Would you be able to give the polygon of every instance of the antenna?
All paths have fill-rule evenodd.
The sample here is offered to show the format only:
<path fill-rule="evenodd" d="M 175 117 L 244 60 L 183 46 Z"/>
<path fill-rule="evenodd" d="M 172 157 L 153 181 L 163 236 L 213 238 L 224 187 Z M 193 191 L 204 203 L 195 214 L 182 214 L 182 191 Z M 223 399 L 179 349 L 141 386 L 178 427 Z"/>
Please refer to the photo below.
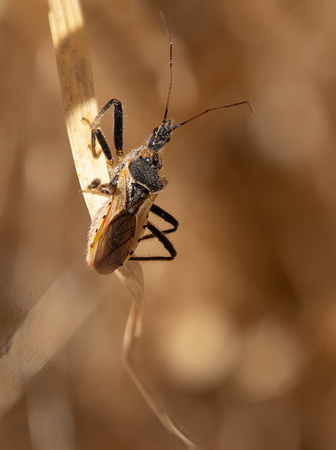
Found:
<path fill-rule="evenodd" d="M 161 10 L 160 13 L 166 33 L 169 39 L 170 45 L 170 50 L 169 73 L 169 84 L 167 98 L 162 124 L 165 124 L 167 120 L 168 111 L 170 103 L 172 89 L 173 83 L 173 61 L 172 57 L 173 45 L 172 39 L 167 25 L 165 17 Z M 240 105 L 247 104 L 252 114 L 253 112 L 252 107 L 248 101 L 243 101 L 239 102 L 226 105 L 215 107 L 207 109 L 188 119 L 172 127 L 171 130 L 172 131 L 211 111 L 221 109 L 238 106 Z"/>
<path fill-rule="evenodd" d="M 172 127 L 172 131 L 184 125 L 201 116 L 211 111 L 221 109 L 238 106 L 243 104 L 247 104 L 252 114 L 253 112 L 252 107 L 248 101 L 243 101 L 235 103 L 221 106 L 220 106 L 207 109 L 188 119 Z"/>
<path fill-rule="evenodd" d="M 170 45 L 170 51 L 169 72 L 169 84 L 167 98 L 164 114 L 163 118 L 162 123 L 165 123 L 167 118 L 168 110 L 170 102 L 171 94 L 173 83 L 172 79 L 173 73 L 173 64 L 172 55 L 173 45 L 172 40 L 163 12 L 161 11 L 160 13 L 163 23 L 166 32 L 169 39 Z"/>

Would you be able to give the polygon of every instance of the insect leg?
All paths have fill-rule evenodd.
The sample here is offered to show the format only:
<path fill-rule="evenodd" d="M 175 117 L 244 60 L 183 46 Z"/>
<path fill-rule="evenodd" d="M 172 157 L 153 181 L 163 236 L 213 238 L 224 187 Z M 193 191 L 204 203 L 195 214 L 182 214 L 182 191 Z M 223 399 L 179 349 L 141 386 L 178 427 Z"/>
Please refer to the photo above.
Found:
<path fill-rule="evenodd" d="M 91 134 L 91 144 L 90 148 L 94 157 L 96 158 L 100 156 L 100 153 L 98 154 L 95 148 L 96 140 L 97 140 L 106 158 L 110 165 L 113 165 L 113 157 L 111 151 L 111 150 L 104 135 L 101 130 L 98 128 L 96 129 L 92 129 Z"/>
<path fill-rule="evenodd" d="M 114 104 L 114 145 L 118 156 L 121 157 L 123 156 L 123 117 L 122 104 L 118 99 L 112 98 L 103 106 L 92 123 L 90 123 L 88 119 L 83 118 L 84 121 L 90 126 L 91 130 L 91 143 L 90 147 L 93 157 L 97 158 L 101 154 L 96 151 L 96 139 L 101 147 L 110 166 L 113 166 L 113 159 L 111 150 L 109 146 L 105 137 L 102 132 L 99 128 L 99 123 L 101 118 L 108 109 Z"/>
<path fill-rule="evenodd" d="M 167 212 L 155 204 L 153 204 L 150 210 L 152 213 L 158 216 L 171 225 L 173 227 L 166 230 L 159 231 L 163 234 L 166 234 L 174 232 L 177 230 L 179 224 L 177 220 L 171 215 Z M 155 237 L 157 237 L 152 233 L 147 235 L 143 236 L 143 240 L 145 239 L 149 239 Z"/>
<path fill-rule="evenodd" d="M 152 224 L 148 221 L 147 226 L 147 228 L 152 232 L 153 236 L 157 238 L 168 252 L 170 256 L 136 256 L 128 258 L 131 260 L 146 261 L 163 261 L 172 260 L 176 257 L 177 253 L 174 247 L 167 237 L 157 228 Z"/>
<path fill-rule="evenodd" d="M 88 193 L 97 194 L 110 197 L 114 192 L 115 190 L 115 185 L 112 185 L 112 183 L 106 183 L 102 184 L 100 179 L 96 178 L 98 179 L 94 179 L 86 189 L 80 191 L 80 193 Z"/>
<path fill-rule="evenodd" d="M 103 106 L 94 120 L 91 125 L 91 131 L 95 130 L 99 125 L 100 119 L 109 108 L 114 104 L 114 140 L 115 148 L 119 157 L 123 156 L 123 115 L 122 104 L 118 99 L 112 98 Z M 108 145 L 106 141 L 105 137 L 103 137 L 107 145 Z"/>

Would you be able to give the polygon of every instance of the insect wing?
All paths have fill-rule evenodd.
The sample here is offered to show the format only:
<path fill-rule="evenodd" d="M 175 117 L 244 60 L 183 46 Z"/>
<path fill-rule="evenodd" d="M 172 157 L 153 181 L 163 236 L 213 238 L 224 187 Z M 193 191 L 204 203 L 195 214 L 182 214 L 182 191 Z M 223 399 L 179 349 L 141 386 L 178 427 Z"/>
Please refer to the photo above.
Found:
<path fill-rule="evenodd" d="M 92 267 L 100 274 L 109 274 L 113 272 L 125 262 L 135 250 L 144 232 L 147 222 L 149 211 L 156 197 L 156 194 L 150 195 L 139 200 L 138 205 L 126 207 L 129 203 L 129 197 L 127 187 L 132 183 L 130 173 L 125 165 L 119 175 L 115 193 L 112 197 L 98 212 L 93 220 L 89 236 L 89 242 L 87 256 L 87 263 Z"/>
<path fill-rule="evenodd" d="M 136 225 L 136 216 L 125 210 L 120 213 L 105 227 L 104 231 L 100 236 L 97 244 L 93 262 L 93 266 L 98 273 L 103 274 L 109 274 L 115 271 L 122 264 L 129 254 L 134 240 Z"/>
<path fill-rule="evenodd" d="M 87 263 L 99 273 L 107 274 L 112 272 L 119 266 L 120 266 L 127 255 L 127 246 L 119 246 L 120 239 L 115 239 L 122 230 L 117 229 L 122 225 L 123 220 L 119 216 L 126 210 L 127 194 L 126 184 L 127 174 L 123 169 L 119 175 L 116 189 L 110 200 L 106 202 L 103 206 L 97 213 L 93 219 L 89 235 L 87 255 Z M 115 260 L 114 264 L 111 256 L 110 265 L 108 256 L 113 254 L 114 250 L 118 251 Z M 121 254 L 123 250 L 125 253 L 123 258 Z M 113 236 L 113 232 L 118 234 Z"/>

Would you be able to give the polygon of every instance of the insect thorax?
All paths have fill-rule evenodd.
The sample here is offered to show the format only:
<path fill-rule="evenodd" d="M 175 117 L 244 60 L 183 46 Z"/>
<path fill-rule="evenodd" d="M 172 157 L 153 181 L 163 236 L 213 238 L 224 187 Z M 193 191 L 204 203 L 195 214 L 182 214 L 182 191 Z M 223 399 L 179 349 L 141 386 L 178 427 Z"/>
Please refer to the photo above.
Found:
<path fill-rule="evenodd" d="M 133 201 L 143 199 L 150 195 L 156 194 L 164 188 L 167 182 L 162 173 L 162 158 L 158 151 L 150 149 L 147 147 L 140 147 L 128 163 L 128 169 L 132 177 L 132 188 L 131 197 Z"/>

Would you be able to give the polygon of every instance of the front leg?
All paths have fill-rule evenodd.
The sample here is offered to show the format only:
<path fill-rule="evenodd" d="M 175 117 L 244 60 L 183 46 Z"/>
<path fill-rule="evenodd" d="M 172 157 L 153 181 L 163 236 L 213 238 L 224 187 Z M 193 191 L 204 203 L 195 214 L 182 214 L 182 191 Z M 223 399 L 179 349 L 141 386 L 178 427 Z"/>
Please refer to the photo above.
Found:
<path fill-rule="evenodd" d="M 99 126 L 100 119 L 109 108 L 114 104 L 114 145 L 119 158 L 123 157 L 123 114 L 122 105 L 120 101 L 114 98 L 112 98 L 103 106 L 92 123 L 86 118 L 82 118 L 83 121 L 88 124 L 91 130 L 91 144 L 89 147 L 94 158 L 98 158 L 102 151 L 96 151 L 96 142 L 97 140 L 108 162 L 109 167 L 113 167 L 114 163 L 112 153 L 108 143 L 104 135 L 100 129 Z"/>
<path fill-rule="evenodd" d="M 97 178 L 98 179 L 94 179 L 86 189 L 79 191 L 82 193 L 89 193 L 106 196 L 112 196 L 112 195 L 115 191 L 116 187 L 112 182 L 106 183 L 101 183 L 101 180 Z"/>

